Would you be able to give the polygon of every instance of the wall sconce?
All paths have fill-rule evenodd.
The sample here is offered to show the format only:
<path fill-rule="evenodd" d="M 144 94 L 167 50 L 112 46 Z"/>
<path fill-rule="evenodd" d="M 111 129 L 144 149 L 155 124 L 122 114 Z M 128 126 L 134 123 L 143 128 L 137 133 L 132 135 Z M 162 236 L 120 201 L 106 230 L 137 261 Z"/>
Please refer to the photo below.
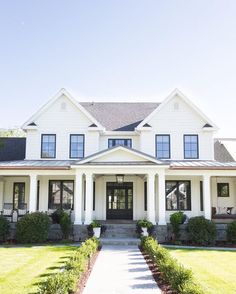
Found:
<path fill-rule="evenodd" d="M 123 184 L 124 180 L 124 175 L 122 174 L 117 174 L 116 177 L 116 182 L 119 184 Z"/>

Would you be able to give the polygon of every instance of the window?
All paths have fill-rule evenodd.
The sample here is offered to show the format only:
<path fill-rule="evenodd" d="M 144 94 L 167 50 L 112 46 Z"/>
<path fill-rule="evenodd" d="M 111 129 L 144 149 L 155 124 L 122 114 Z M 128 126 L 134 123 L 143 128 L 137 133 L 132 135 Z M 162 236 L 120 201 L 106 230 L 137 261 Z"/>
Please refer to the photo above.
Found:
<path fill-rule="evenodd" d="M 198 143 L 198 135 L 184 135 L 184 158 L 187 159 L 195 159 L 199 158 Z"/>
<path fill-rule="evenodd" d="M 147 211 L 147 183 L 145 180 L 144 185 L 144 211 Z"/>
<path fill-rule="evenodd" d="M 200 181 L 200 211 L 204 211 L 203 196 L 203 183 L 204 182 Z"/>
<path fill-rule="evenodd" d="M 70 158 L 83 158 L 84 156 L 84 135 L 71 134 L 70 137 Z"/>
<path fill-rule="evenodd" d="M 132 146 L 132 140 L 130 139 L 108 139 L 108 148 L 110 148 L 116 146 L 125 146 L 131 148 Z"/>
<path fill-rule="evenodd" d="M 191 210 L 191 186 L 190 181 L 166 181 L 166 209 L 169 210 Z"/>
<path fill-rule="evenodd" d="M 25 183 L 21 182 L 16 182 L 15 184 L 14 182 L 13 193 L 13 209 L 24 209 L 25 199 Z"/>
<path fill-rule="evenodd" d="M 55 158 L 56 156 L 56 135 L 54 134 L 42 134 L 41 141 L 41 158 Z"/>
<path fill-rule="evenodd" d="M 64 180 L 50 180 L 49 183 L 49 203 L 48 208 L 51 209 L 73 209 L 74 193 L 74 181 Z"/>
<path fill-rule="evenodd" d="M 93 185 L 93 211 L 95 211 L 95 201 L 96 189 L 96 185 L 94 180 Z"/>
<path fill-rule="evenodd" d="M 37 199 L 36 210 L 39 211 L 39 203 L 40 189 L 40 182 L 38 179 L 37 184 Z"/>
<path fill-rule="evenodd" d="M 170 157 L 170 135 L 156 135 L 156 157 L 159 159 L 169 159 Z"/>
<path fill-rule="evenodd" d="M 229 197 L 229 183 L 217 183 L 217 196 L 220 197 Z"/>

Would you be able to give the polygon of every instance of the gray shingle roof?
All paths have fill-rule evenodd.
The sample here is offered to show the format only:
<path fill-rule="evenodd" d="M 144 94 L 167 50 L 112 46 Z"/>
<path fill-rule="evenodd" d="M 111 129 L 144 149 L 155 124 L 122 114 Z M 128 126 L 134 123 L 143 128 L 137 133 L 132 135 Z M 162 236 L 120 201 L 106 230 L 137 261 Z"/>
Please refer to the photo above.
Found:
<path fill-rule="evenodd" d="M 214 156 L 215 160 L 219 161 L 220 162 L 233 162 L 234 160 L 234 159 L 226 148 L 223 143 L 221 143 L 218 139 L 214 144 Z"/>
<path fill-rule="evenodd" d="M 80 104 L 103 126 L 109 131 L 133 131 L 138 124 L 142 121 L 153 111 L 161 104 L 159 103 L 128 103 L 106 102 L 81 102 Z"/>
<path fill-rule="evenodd" d="M 25 154 L 26 138 L 16 137 L 1 137 L 0 140 L 0 161 L 18 160 L 22 160 L 25 158 Z"/>

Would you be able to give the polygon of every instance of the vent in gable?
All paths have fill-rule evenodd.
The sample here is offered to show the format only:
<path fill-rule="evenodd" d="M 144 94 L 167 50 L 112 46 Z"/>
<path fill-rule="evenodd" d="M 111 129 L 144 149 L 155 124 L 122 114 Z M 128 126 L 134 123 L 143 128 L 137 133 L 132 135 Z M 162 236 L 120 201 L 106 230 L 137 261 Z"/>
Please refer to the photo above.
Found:
<path fill-rule="evenodd" d="M 178 102 L 174 102 L 174 110 L 179 110 L 179 103 Z"/>
<path fill-rule="evenodd" d="M 66 103 L 64 102 L 62 102 L 60 107 L 62 111 L 65 111 L 66 109 Z"/>

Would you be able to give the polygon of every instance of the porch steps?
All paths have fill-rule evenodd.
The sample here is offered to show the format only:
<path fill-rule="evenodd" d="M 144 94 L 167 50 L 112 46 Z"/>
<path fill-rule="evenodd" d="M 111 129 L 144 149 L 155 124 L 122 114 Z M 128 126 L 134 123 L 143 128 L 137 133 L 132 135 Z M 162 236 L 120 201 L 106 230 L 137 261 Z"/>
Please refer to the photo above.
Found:
<path fill-rule="evenodd" d="M 101 238 L 100 240 L 102 245 L 106 245 L 121 246 L 138 246 L 140 243 L 140 239 L 136 238 Z"/>
<path fill-rule="evenodd" d="M 136 229 L 136 224 L 134 223 L 126 223 L 118 224 L 106 223 L 106 231 L 104 234 L 104 238 L 137 238 Z"/>

